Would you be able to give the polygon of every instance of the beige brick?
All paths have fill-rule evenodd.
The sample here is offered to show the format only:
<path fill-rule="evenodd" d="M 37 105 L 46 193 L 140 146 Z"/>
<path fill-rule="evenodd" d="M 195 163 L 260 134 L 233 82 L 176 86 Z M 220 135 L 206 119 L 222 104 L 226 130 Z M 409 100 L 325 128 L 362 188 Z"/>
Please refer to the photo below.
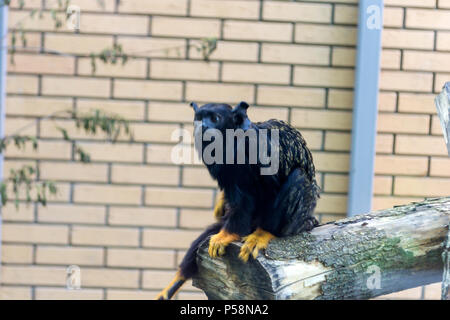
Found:
<path fill-rule="evenodd" d="M 14 63 L 11 62 L 11 59 L 8 59 L 9 64 L 8 67 L 8 72 L 23 73 L 66 74 L 74 74 L 75 68 L 75 59 L 72 57 L 59 56 L 51 55 L 45 55 L 41 54 L 37 55 L 33 54 L 24 54 L 16 53 L 14 56 Z"/>
<path fill-rule="evenodd" d="M 34 221 L 34 206 L 32 205 L 22 205 L 17 208 L 15 206 L 11 205 L 10 206 L 6 206 L 2 207 L 2 221 L 15 221 L 30 222 Z"/>
<path fill-rule="evenodd" d="M 148 166 L 144 165 L 140 166 L 122 165 L 112 165 L 112 183 L 117 183 L 150 184 L 169 185 L 177 185 L 179 181 L 180 171 L 179 167 L 157 166 Z"/>
<path fill-rule="evenodd" d="M 113 36 L 104 36 L 72 34 L 68 34 L 46 33 L 44 36 L 44 43 L 46 51 L 58 51 L 67 53 L 78 54 L 82 54 L 87 55 L 93 53 L 98 53 L 107 48 L 112 48 L 113 42 Z"/>
<path fill-rule="evenodd" d="M 88 164 L 68 162 L 41 162 L 40 165 L 40 174 L 42 179 L 50 180 L 65 181 L 94 181 L 107 182 L 107 177 L 108 169 L 107 165 L 99 164 Z"/>
<path fill-rule="evenodd" d="M 411 91 L 426 92 L 431 91 L 432 81 L 433 75 L 429 73 L 409 72 L 397 71 L 381 71 L 380 78 L 380 90 L 400 90 Z"/>
<path fill-rule="evenodd" d="M 187 249 L 190 245 L 193 240 L 200 235 L 200 231 L 196 231 L 172 229 L 146 229 L 143 233 L 143 244 L 145 247 L 160 248 L 166 248 Z"/>
<path fill-rule="evenodd" d="M 48 204 L 46 207 L 39 206 L 38 211 L 38 221 L 41 222 L 64 223 L 71 223 L 94 224 L 103 224 L 105 221 L 105 214 L 106 216 L 105 208 L 101 206 L 84 206 L 69 204 Z"/>
<path fill-rule="evenodd" d="M 323 68 L 309 67 L 297 66 L 294 70 L 294 84 L 299 85 L 323 86 L 327 87 L 331 87 L 352 88 L 354 84 L 354 69 L 334 68 Z"/>
<path fill-rule="evenodd" d="M 139 230 L 132 228 L 113 227 L 107 226 L 109 227 L 74 226 L 72 232 L 72 244 L 77 245 L 86 245 L 109 246 L 137 246 L 139 242 Z"/>
<path fill-rule="evenodd" d="M 85 151 L 91 155 L 91 161 L 110 161 L 133 162 L 141 162 L 143 157 L 142 147 L 141 145 L 125 143 L 78 143 L 79 146 Z"/>
<path fill-rule="evenodd" d="M 379 153 L 392 153 L 393 151 L 393 146 L 394 136 L 391 134 L 377 134 L 376 141 L 376 152 Z"/>
<path fill-rule="evenodd" d="M 334 47 L 332 51 L 332 65 L 335 66 L 345 66 L 350 67 L 355 66 L 356 60 L 356 49 L 352 48 L 336 47 Z"/>
<path fill-rule="evenodd" d="M 42 17 L 37 18 L 33 19 L 29 19 L 30 11 L 20 10 L 22 11 L 14 11 L 14 14 L 10 14 L 8 18 L 8 25 L 10 29 L 14 29 L 18 30 L 20 25 L 24 30 L 36 31 L 35 30 L 54 32 L 55 28 L 55 21 L 52 17 L 52 13 L 48 11 L 42 13 Z M 60 20 L 65 22 L 66 13 L 58 12 L 54 15 Z M 61 28 L 62 32 L 68 32 L 64 28 Z"/>
<path fill-rule="evenodd" d="M 382 196 L 376 196 L 373 198 L 372 209 L 373 210 L 379 210 L 391 208 L 395 206 L 403 205 L 423 200 L 425 198 L 404 197 Z"/>
<path fill-rule="evenodd" d="M 37 136 L 37 126 L 31 125 L 30 127 L 29 124 L 34 122 L 29 120 L 21 118 L 7 118 L 4 129 L 5 131 L 5 135 L 13 135 L 17 134 L 17 130 L 24 130 L 19 132 L 22 135 L 34 136 Z M 29 143 L 29 148 L 31 148 L 31 143 Z M 25 126 L 29 126 L 28 128 Z M 24 129 L 21 128 L 26 128 Z"/>
<path fill-rule="evenodd" d="M 325 150 L 340 151 L 350 151 L 351 141 L 351 134 L 349 133 L 333 132 L 326 132 L 325 135 Z"/>
<path fill-rule="evenodd" d="M 328 107 L 330 108 L 343 109 L 352 109 L 353 105 L 353 91 L 349 90 L 331 89 L 330 88 L 328 95 Z"/>
<path fill-rule="evenodd" d="M 319 130 L 308 130 L 300 129 L 301 133 L 307 143 L 308 148 L 312 150 L 320 150 L 322 147 L 323 136 L 323 132 Z"/>
<path fill-rule="evenodd" d="M 347 45 L 355 45 L 357 37 L 357 31 L 356 27 L 339 26 L 331 25 L 302 24 L 301 24 L 296 24 L 295 29 L 295 42 L 308 43 L 322 44 Z"/>
<path fill-rule="evenodd" d="M 147 76 L 147 64 L 146 60 L 142 59 L 129 59 L 124 65 L 120 60 L 117 64 L 105 63 L 101 61 L 96 61 L 95 69 L 93 69 L 92 64 L 92 60 L 89 58 L 82 58 L 78 60 L 78 74 L 86 76 L 104 76 L 120 78 L 121 77 L 144 78 Z"/>
<path fill-rule="evenodd" d="M 403 62 L 403 68 L 406 70 L 411 70 L 434 71 L 442 71 L 440 72 L 450 71 L 450 53 L 426 52 L 414 51 L 410 51 L 406 50 L 408 51 L 404 51 Z"/>
<path fill-rule="evenodd" d="M 39 0 L 23 1 L 23 3 L 19 0 L 11 0 L 9 5 L 11 9 L 12 8 L 41 8 L 42 2 Z M 16 11 L 11 11 L 14 12 Z"/>
<path fill-rule="evenodd" d="M 143 287 L 147 289 L 161 289 L 165 287 L 172 279 L 174 275 L 172 271 L 158 271 L 148 270 L 150 271 L 145 271 L 143 274 Z"/>
<path fill-rule="evenodd" d="M 10 287 L 2 285 L 0 285 L 0 300 L 30 300 L 32 296 L 31 295 L 31 288 L 23 287 Z"/>
<path fill-rule="evenodd" d="M 395 152 L 399 154 L 406 154 L 429 155 L 447 155 L 447 152 L 444 140 L 442 137 L 422 136 L 418 136 L 398 135 L 396 138 L 396 148 Z"/>
<path fill-rule="evenodd" d="M 438 4 L 439 8 L 445 8 L 449 9 L 450 7 L 450 1 L 448 0 L 438 0 Z"/>
<path fill-rule="evenodd" d="M 73 197 L 75 202 L 90 203 L 120 204 L 141 204 L 141 195 L 142 191 L 140 187 L 128 186 L 106 185 L 93 185 L 77 184 L 74 189 L 74 193 Z"/>
<path fill-rule="evenodd" d="M 434 91 L 435 93 L 439 93 L 442 92 L 442 89 L 445 84 L 450 78 L 450 73 L 437 73 L 435 77 L 435 86 Z"/>
<path fill-rule="evenodd" d="M 242 100 L 252 103 L 254 102 L 254 87 L 250 85 L 221 84 L 207 83 L 188 83 L 186 87 L 186 99 L 189 101 L 214 102 L 229 103 L 237 103 Z M 193 114 L 192 110 L 186 106 L 186 113 L 191 115 L 190 116 L 189 122 L 193 121 Z M 231 102 L 230 99 L 234 99 Z"/>
<path fill-rule="evenodd" d="M 155 142 L 165 142 L 169 143 L 172 142 L 176 142 L 177 140 L 172 139 L 172 135 L 180 129 L 179 125 L 152 123 L 151 124 L 147 123 L 141 123 L 137 124 L 133 124 L 131 128 L 133 132 L 134 141 Z"/>
<path fill-rule="evenodd" d="M 213 194 L 212 190 L 200 189 L 174 188 L 167 188 L 148 187 L 146 190 L 145 199 L 145 203 L 151 205 L 173 206 L 188 207 L 194 207 L 211 208 L 212 206 Z"/>
<path fill-rule="evenodd" d="M 10 224 L 5 222 L 2 227 L 2 236 L 3 242 L 37 243 L 60 244 L 66 244 L 68 241 L 68 226 L 35 225 L 37 224 L 16 224 L 18 223 Z"/>
<path fill-rule="evenodd" d="M 191 107 L 186 103 L 177 103 L 155 102 L 150 102 L 148 110 L 148 119 L 146 120 L 152 121 L 175 122 L 187 122 L 192 123 L 194 119 L 194 114 Z"/>
<path fill-rule="evenodd" d="M 263 44 L 262 47 L 261 62 L 271 62 L 287 64 L 288 63 L 297 64 L 320 65 L 328 65 L 329 61 L 330 53 L 329 47 L 323 46 L 294 45 L 289 44 Z"/>
<path fill-rule="evenodd" d="M 81 99 L 77 99 L 77 111 L 81 114 L 91 114 L 96 110 L 101 110 L 110 115 L 117 115 L 128 120 L 144 120 L 145 109 L 145 105 L 143 102 L 133 101 L 106 100 Z"/>
<path fill-rule="evenodd" d="M 172 159 L 172 151 L 174 147 L 173 145 L 165 145 L 153 144 L 149 144 L 146 149 L 147 155 L 147 161 L 148 163 L 157 164 L 173 164 Z"/>
<path fill-rule="evenodd" d="M 332 6 L 328 4 L 299 3 L 272 1 L 267 1 L 263 3 L 263 19 L 268 20 L 295 21 L 326 23 L 331 23 L 332 13 Z"/>
<path fill-rule="evenodd" d="M 305 88 L 275 86 L 259 86 L 258 89 L 257 104 L 281 106 L 300 107 L 324 107 L 325 101 L 325 89 Z"/>
<path fill-rule="evenodd" d="M 203 229 L 207 226 L 211 224 L 215 221 L 212 210 L 202 210 L 186 209 L 182 209 L 180 215 L 180 227 L 184 228 L 188 228 Z"/>
<path fill-rule="evenodd" d="M 110 207 L 108 223 L 112 225 L 133 226 L 146 226 L 175 227 L 177 218 L 176 210 L 167 208 L 127 207 Z"/>
<path fill-rule="evenodd" d="M 48 285 L 65 286 L 66 284 L 66 267 L 52 267 L 30 266 L 7 266 L 3 265 L 2 268 L 2 284 L 41 285 L 50 286 Z"/>
<path fill-rule="evenodd" d="M 256 62 L 258 59 L 258 54 L 259 48 L 257 43 L 244 42 L 224 41 L 217 41 L 217 47 L 213 53 L 209 56 L 209 60 L 216 61 L 214 60 L 229 61 L 237 61 Z M 195 43 L 196 42 L 191 43 L 189 54 L 189 59 L 205 59 L 201 50 L 201 42 Z"/>
<path fill-rule="evenodd" d="M 288 109 L 286 108 L 277 108 L 265 107 L 261 107 L 253 106 L 255 107 L 251 107 L 248 111 L 248 115 L 250 119 L 254 122 L 258 122 L 267 121 L 268 119 L 272 119 L 274 118 L 288 122 Z"/>
<path fill-rule="evenodd" d="M 137 288 L 139 281 L 139 270 L 112 269 L 84 268 L 82 269 L 81 286 L 82 288 L 87 287 L 110 288 Z"/>
<path fill-rule="evenodd" d="M 395 182 L 394 192 L 396 195 L 407 196 L 421 196 L 432 197 L 447 196 L 450 189 L 450 179 L 442 178 L 425 178 L 403 177 L 396 177 Z"/>
<path fill-rule="evenodd" d="M 374 194 L 379 195 L 389 195 L 391 194 L 393 178 L 388 176 L 375 176 L 374 179 L 373 186 Z"/>
<path fill-rule="evenodd" d="M 28 264 L 32 264 L 33 260 L 33 247 L 30 245 L 18 245 L 2 244 L 1 259 L 2 263 L 11 263 Z"/>
<path fill-rule="evenodd" d="M 106 79 L 98 79 L 75 77 L 62 77 L 44 76 L 42 79 L 42 93 L 46 95 L 69 96 L 98 97 L 109 97 L 110 93 L 110 80 Z"/>
<path fill-rule="evenodd" d="M 351 112 L 340 111 L 324 110 L 317 110 L 294 109 L 292 112 L 292 124 L 297 127 L 304 128 L 314 128 L 321 129 L 319 128 L 336 129 L 342 130 L 345 129 L 351 129 L 352 121 L 352 116 Z"/>
<path fill-rule="evenodd" d="M 61 111 L 61 114 L 58 113 L 58 116 L 67 116 L 64 111 L 72 109 L 72 99 L 68 98 L 48 98 L 32 96 L 11 96 L 6 98 L 6 115 L 14 115 L 39 116 L 43 116 Z M 10 76 L 8 74 L 8 82 Z"/>
<path fill-rule="evenodd" d="M 358 22 L 358 8 L 357 6 L 349 5 L 335 5 L 334 12 L 334 23 L 341 24 L 349 24 L 356 25 Z"/>
<path fill-rule="evenodd" d="M 435 95 L 431 94 L 402 93 L 400 93 L 399 98 L 399 111 L 401 112 L 416 113 L 420 113 L 435 114 L 436 110 L 434 105 L 434 101 Z"/>
<path fill-rule="evenodd" d="M 129 80 L 116 80 L 114 83 L 114 96 L 117 98 L 148 99 L 156 99 L 177 100 L 181 100 L 182 94 L 182 86 L 181 82 L 169 81 L 151 81 Z"/>
<path fill-rule="evenodd" d="M 37 94 L 39 89 L 39 81 L 37 76 L 14 75 L 8 75 L 8 79 L 7 84 L 6 91 L 9 95 L 11 93 L 22 94 Z"/>
<path fill-rule="evenodd" d="M 398 6 L 407 7 L 411 6 L 412 7 L 435 7 L 436 3 L 436 0 L 385 0 L 385 5 L 390 6 Z"/>
<path fill-rule="evenodd" d="M 446 10 L 416 9 L 407 9 L 406 16 L 406 27 L 410 28 L 437 29 L 450 29 L 450 25 L 448 21 L 450 21 L 450 11 Z"/>
<path fill-rule="evenodd" d="M 345 196 L 338 195 L 322 194 L 320 198 L 317 203 L 316 212 L 325 213 L 339 214 L 343 214 L 346 213 L 347 209 L 347 197 Z"/>
<path fill-rule="evenodd" d="M 207 296 L 202 292 L 186 292 L 180 291 L 177 296 L 177 300 L 207 300 Z"/>
<path fill-rule="evenodd" d="M 147 1 L 143 2 L 129 1 L 121 1 L 118 8 L 120 13 L 136 13 L 141 14 L 145 13 L 150 14 L 179 15 L 187 15 L 187 0 L 165 0 L 163 1 Z"/>
<path fill-rule="evenodd" d="M 382 49 L 381 60 L 381 68 L 386 69 L 400 69 L 401 59 L 401 55 L 400 50 L 392 50 L 384 49 L 383 51 Z"/>
<path fill-rule="evenodd" d="M 223 30 L 225 39 L 239 40 L 260 41 L 290 42 L 292 38 L 292 32 L 293 28 L 291 24 L 287 23 L 263 22 L 255 22 L 233 21 L 225 21 Z"/>
<path fill-rule="evenodd" d="M 417 157 L 394 155 L 377 155 L 375 158 L 375 174 L 381 174 L 404 175 L 426 175 L 428 167 L 428 157 Z"/>
<path fill-rule="evenodd" d="M 349 179 L 347 175 L 333 174 L 325 174 L 325 181 L 324 192 L 335 192 L 344 193 L 348 191 L 348 187 Z"/>
<path fill-rule="evenodd" d="M 283 84 L 288 84 L 290 80 L 290 67 L 288 66 L 267 65 L 255 64 L 250 64 L 224 63 L 222 71 L 222 80 L 230 82 L 247 82 L 260 83 Z"/>
<path fill-rule="evenodd" d="M 84 13 L 81 15 L 80 30 L 81 32 L 86 33 L 119 34 L 147 35 L 148 30 L 149 21 L 148 17 L 132 15 L 114 15 L 94 14 Z"/>
<path fill-rule="evenodd" d="M 214 37 L 218 38 L 220 35 L 220 21 L 215 19 L 200 19 L 184 18 L 162 17 L 152 17 L 152 27 L 151 34 L 159 36 L 168 36 L 192 38 L 201 38 Z"/>
<path fill-rule="evenodd" d="M 316 169 L 316 170 L 326 172 L 349 172 L 349 158 L 350 160 L 349 154 L 345 153 L 337 153 L 317 152 L 313 152 L 313 157 Z"/>
<path fill-rule="evenodd" d="M 431 176 L 450 177 L 450 159 L 448 158 L 444 158 L 432 157 L 431 160 L 431 167 L 430 174 Z"/>
<path fill-rule="evenodd" d="M 424 288 L 425 290 L 424 299 L 427 300 L 441 300 L 442 284 L 441 282 L 437 283 L 436 283 L 428 285 Z"/>
<path fill-rule="evenodd" d="M 90 11 L 105 12 L 113 12 L 115 7 L 115 0 L 102 0 L 102 4 L 101 5 L 98 1 L 86 0 L 71 0 L 70 3 L 71 5 L 75 5 L 79 6 L 82 12 Z M 46 8 L 52 8 L 57 9 L 59 6 L 57 0 L 56 2 L 52 2 L 46 3 Z"/>
<path fill-rule="evenodd" d="M 382 44 L 383 48 L 413 49 L 428 49 L 432 50 L 434 46 L 434 32 L 430 31 L 414 30 L 398 29 L 394 29 L 384 28 L 382 35 Z"/>
<path fill-rule="evenodd" d="M 140 290 L 114 290 L 108 289 L 107 292 L 107 299 L 110 300 L 150 300 L 155 299 L 155 297 L 159 294 L 159 290 L 149 291 L 151 290 L 146 291 Z"/>
<path fill-rule="evenodd" d="M 67 183 L 55 183 L 56 190 L 56 194 L 49 194 L 47 191 L 47 202 L 62 201 L 69 201 L 70 195 L 70 185 Z M 27 202 L 26 188 L 23 185 L 18 191 L 18 200 L 25 202 Z M 16 196 L 11 183 L 7 188 L 7 195 L 10 200 L 15 200 Z M 36 193 L 32 191 L 31 194 L 31 198 L 36 200 Z M 12 202 L 9 203 L 12 205 Z M 22 217 L 25 219 L 25 216 Z"/>
<path fill-rule="evenodd" d="M 436 135 L 443 136 L 443 128 L 440 121 L 439 117 L 436 115 L 434 116 L 432 116 L 432 120 L 431 131 L 432 135 Z"/>
<path fill-rule="evenodd" d="M 379 92 L 379 103 L 378 107 L 380 111 L 384 111 L 395 112 L 397 107 L 397 93 L 393 92 Z"/>
<path fill-rule="evenodd" d="M 206 168 L 200 168 L 184 167 L 183 170 L 183 174 L 182 179 L 184 187 L 185 186 L 192 186 L 211 187 L 215 187 L 217 186 L 217 182 L 213 180 L 208 171 Z"/>
<path fill-rule="evenodd" d="M 404 18 L 404 16 L 403 18 L 404 12 L 403 8 L 385 7 L 383 13 L 383 26 L 386 27 L 402 27 Z"/>
<path fill-rule="evenodd" d="M 90 266 L 103 265 L 103 260 L 104 254 L 103 249 L 99 248 L 68 247 L 39 246 L 38 246 L 36 250 L 36 263 L 40 264 L 63 265 L 67 266 L 71 265 Z"/>
<path fill-rule="evenodd" d="M 233 1 L 201 0 L 191 0 L 190 15 L 193 16 L 205 17 L 224 18 L 249 19 L 259 19 L 259 8 L 260 4 L 255 1 L 239 1 L 231 0 Z"/>
<path fill-rule="evenodd" d="M 137 249 L 108 249 L 107 256 L 107 266 L 118 267 L 141 268 L 156 268 L 173 269 L 174 267 L 175 256 L 174 251 L 170 250 L 159 250 Z"/>
<path fill-rule="evenodd" d="M 171 39 L 157 38 L 141 37 L 123 36 L 119 36 L 117 42 L 122 45 L 123 51 L 132 56 L 137 57 L 149 57 L 172 58 L 186 58 L 186 40 L 182 39 Z"/>
<path fill-rule="evenodd" d="M 212 62 L 196 61 L 152 60 L 150 64 L 150 76 L 153 78 L 162 79 L 197 80 L 204 80 L 217 81 L 219 76 L 219 67 L 218 63 Z"/>
<path fill-rule="evenodd" d="M 429 116 L 425 115 L 402 114 L 394 113 L 379 113 L 378 117 L 377 126 L 377 132 L 403 133 L 420 133 L 427 134 L 429 131 L 429 125 L 430 121 Z"/>
<path fill-rule="evenodd" d="M 62 288 L 53 288 L 39 287 L 35 289 L 35 299 L 38 300 L 99 300 L 103 299 L 103 289 L 88 289 L 82 288 L 78 290 L 73 290 Z"/>
<path fill-rule="evenodd" d="M 450 32 L 440 31 L 438 31 L 437 34 L 437 50 L 441 50 L 450 51 Z"/>
<path fill-rule="evenodd" d="M 345 215 L 343 214 L 320 214 L 316 216 L 321 220 L 319 220 L 321 224 L 327 223 L 330 222 L 334 222 L 341 219 L 345 218 Z"/>

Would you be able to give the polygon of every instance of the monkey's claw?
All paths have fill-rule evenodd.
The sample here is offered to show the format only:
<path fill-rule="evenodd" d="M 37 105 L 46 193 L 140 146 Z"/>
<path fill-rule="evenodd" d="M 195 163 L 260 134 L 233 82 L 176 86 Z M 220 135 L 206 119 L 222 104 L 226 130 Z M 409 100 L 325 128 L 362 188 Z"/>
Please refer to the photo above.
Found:
<path fill-rule="evenodd" d="M 258 255 L 260 250 L 266 249 L 269 243 L 275 236 L 268 232 L 258 228 L 257 230 L 248 236 L 244 237 L 244 243 L 240 250 L 239 257 L 242 261 L 247 262 L 251 254 L 255 260 Z"/>
<path fill-rule="evenodd" d="M 240 237 L 236 234 L 232 234 L 227 232 L 226 230 L 222 229 L 219 233 L 211 237 L 209 244 L 209 247 L 208 252 L 211 257 L 214 258 L 221 256 L 225 253 L 225 248 L 232 242 L 240 239 Z"/>

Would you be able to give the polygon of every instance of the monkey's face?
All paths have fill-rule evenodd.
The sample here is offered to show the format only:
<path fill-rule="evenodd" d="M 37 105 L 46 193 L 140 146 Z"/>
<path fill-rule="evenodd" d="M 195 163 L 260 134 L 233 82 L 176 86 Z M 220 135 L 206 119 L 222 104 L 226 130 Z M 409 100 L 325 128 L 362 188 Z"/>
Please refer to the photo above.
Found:
<path fill-rule="evenodd" d="M 194 120 L 197 124 L 201 124 L 203 132 L 209 129 L 216 129 L 225 132 L 226 129 L 240 129 L 247 130 L 250 126 L 251 122 L 248 118 L 247 113 L 248 104 L 244 102 L 241 102 L 233 109 L 230 105 L 226 104 L 209 103 L 199 107 L 194 103 L 190 103 L 195 112 Z"/>

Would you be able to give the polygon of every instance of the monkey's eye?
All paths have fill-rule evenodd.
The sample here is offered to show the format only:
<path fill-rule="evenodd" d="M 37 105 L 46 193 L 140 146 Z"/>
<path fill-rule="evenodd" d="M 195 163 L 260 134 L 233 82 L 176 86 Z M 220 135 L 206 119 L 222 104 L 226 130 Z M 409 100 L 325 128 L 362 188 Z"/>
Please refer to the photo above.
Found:
<path fill-rule="evenodd" d="M 220 116 L 216 114 L 215 114 L 211 116 L 211 121 L 214 123 L 216 123 L 220 121 Z"/>

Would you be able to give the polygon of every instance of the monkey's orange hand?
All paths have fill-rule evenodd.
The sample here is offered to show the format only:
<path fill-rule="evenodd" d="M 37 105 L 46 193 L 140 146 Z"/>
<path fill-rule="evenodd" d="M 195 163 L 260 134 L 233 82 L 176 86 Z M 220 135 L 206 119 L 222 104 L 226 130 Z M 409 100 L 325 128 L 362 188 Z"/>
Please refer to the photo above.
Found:
<path fill-rule="evenodd" d="M 209 245 L 209 249 L 208 252 L 211 257 L 214 258 L 221 256 L 225 253 L 225 248 L 232 242 L 240 239 L 239 235 L 235 234 L 229 233 L 225 230 L 223 228 L 219 233 L 211 237 Z"/>
<path fill-rule="evenodd" d="M 243 238 L 244 239 L 244 243 L 241 249 L 239 254 L 239 258 L 245 262 L 249 261 L 248 260 L 251 254 L 255 260 L 258 256 L 259 250 L 266 249 L 270 241 L 276 237 L 268 232 L 262 229 L 258 228 L 255 232 Z"/>

